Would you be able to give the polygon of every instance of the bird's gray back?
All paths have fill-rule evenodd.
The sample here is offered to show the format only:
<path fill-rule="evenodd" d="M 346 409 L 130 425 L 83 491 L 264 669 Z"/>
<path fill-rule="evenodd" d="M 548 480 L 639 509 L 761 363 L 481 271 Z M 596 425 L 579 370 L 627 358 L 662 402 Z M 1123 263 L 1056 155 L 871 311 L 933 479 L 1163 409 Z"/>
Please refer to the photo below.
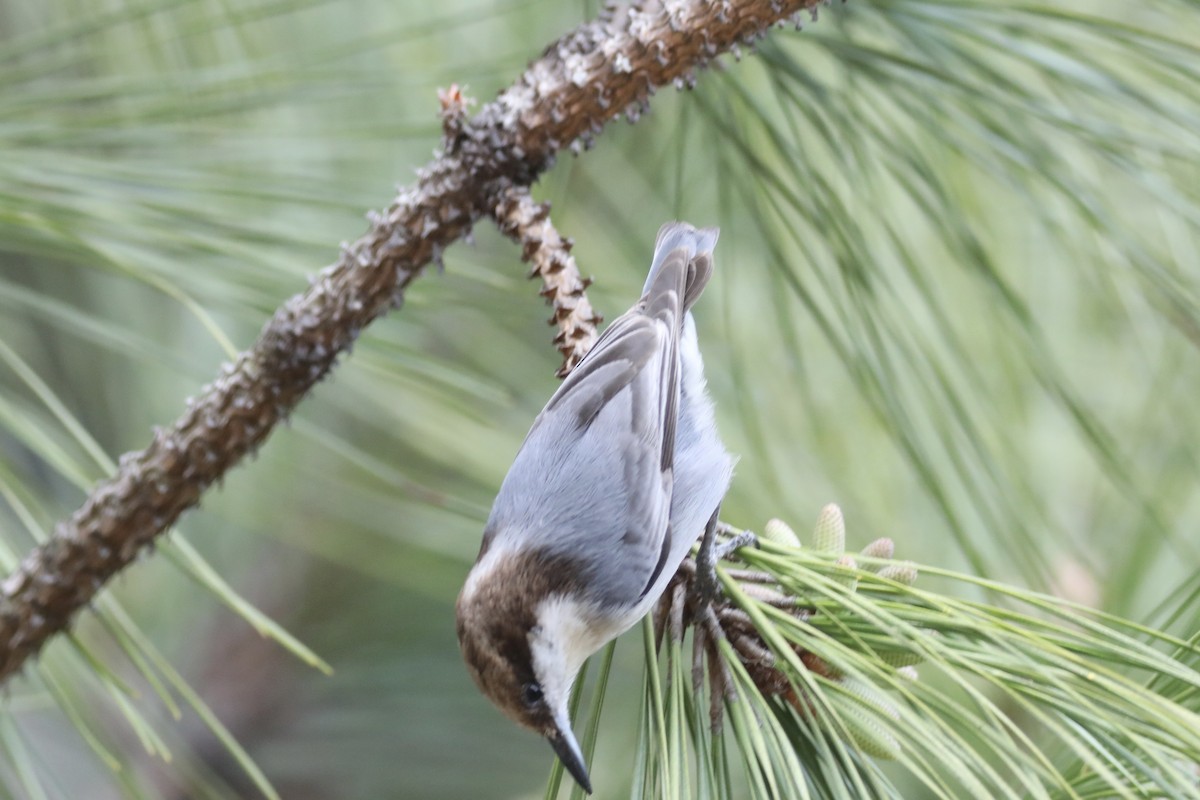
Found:
<path fill-rule="evenodd" d="M 534 424 L 498 494 L 485 536 L 485 547 L 502 546 L 504 538 L 519 536 L 521 547 L 536 547 L 576 563 L 581 585 L 601 605 L 633 603 L 662 569 L 666 558 L 679 393 L 678 341 L 689 267 L 685 252 L 661 262 L 657 278 L 634 307 L 612 323 L 551 399 Z"/>
<path fill-rule="evenodd" d="M 711 248 L 716 239 L 716 230 L 697 230 L 682 223 L 670 223 L 662 228 L 644 294 L 637 304 L 608 327 L 595 346 L 566 379 L 535 422 L 497 496 L 485 535 L 484 548 L 513 546 L 540 548 L 556 559 L 573 563 L 581 586 L 599 606 L 633 608 L 656 596 L 703 528 L 703 524 L 728 485 L 730 461 L 715 433 L 710 403 L 703 391 L 702 366 L 689 320 L 690 341 L 682 344 L 688 308 L 703 289 L 712 271 Z"/>

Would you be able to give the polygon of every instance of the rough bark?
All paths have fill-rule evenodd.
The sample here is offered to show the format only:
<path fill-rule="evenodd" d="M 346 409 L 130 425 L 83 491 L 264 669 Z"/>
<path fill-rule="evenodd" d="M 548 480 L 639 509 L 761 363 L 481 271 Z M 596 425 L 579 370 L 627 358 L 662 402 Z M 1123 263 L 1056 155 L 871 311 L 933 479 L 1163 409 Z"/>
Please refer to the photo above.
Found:
<path fill-rule="evenodd" d="M 816 0 L 649 0 L 631 7 L 612 9 L 549 46 L 515 83 L 469 119 L 451 97 L 443 97 L 444 151 L 418 173 L 418 183 L 402 192 L 384 212 L 371 215 L 368 233 L 344 248 L 338 261 L 313 278 L 308 289 L 285 302 L 267 323 L 257 341 L 187 404 L 186 412 L 169 428 L 156 430 L 148 447 L 122 457 L 118 472 L 98 485 L 82 506 L 0 584 L 0 683 L 16 672 L 114 576 L 200 499 L 205 490 L 258 446 L 348 349 L 366 325 L 400 304 L 407 286 L 480 218 L 492 215 L 514 187 L 527 187 L 548 168 L 561 148 L 587 146 L 605 123 L 624 113 L 636 119 L 656 88 L 676 83 L 690 84 L 694 71 L 721 53 L 760 38 L 774 24 L 817 4 Z M 579 354 L 572 339 L 567 364 Z"/>
<path fill-rule="evenodd" d="M 556 376 L 565 377 L 592 347 L 598 335 L 597 326 L 603 319 L 593 311 L 585 292 L 592 279 L 582 277 L 574 258 L 570 253 L 573 243 L 559 234 L 549 218 L 550 205 L 535 203 L 526 187 L 512 187 L 500 199 L 493 212 L 499 228 L 522 246 L 522 259 L 533 264 L 529 277 L 541 277 L 543 287 L 540 293 L 554 309 L 548 322 L 559 330 L 553 341 L 565 359 Z"/>

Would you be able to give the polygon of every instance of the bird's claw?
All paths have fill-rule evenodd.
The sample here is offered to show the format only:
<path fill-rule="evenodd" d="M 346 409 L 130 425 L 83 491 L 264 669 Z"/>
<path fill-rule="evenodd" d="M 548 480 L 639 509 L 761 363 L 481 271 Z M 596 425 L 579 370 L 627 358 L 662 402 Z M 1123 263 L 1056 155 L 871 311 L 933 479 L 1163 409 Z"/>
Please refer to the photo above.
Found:
<path fill-rule="evenodd" d="M 702 604 L 711 605 L 722 596 L 720 585 L 716 572 L 716 567 L 719 562 L 726 559 L 739 549 L 748 546 L 759 547 L 758 537 L 750 531 L 742 531 L 735 534 L 728 540 L 718 543 L 715 536 L 716 531 L 715 514 L 706 531 L 696 556 L 696 572 L 693 587 L 697 600 Z"/>
<path fill-rule="evenodd" d="M 759 548 L 759 541 L 757 535 L 748 530 L 736 534 L 729 539 L 715 546 L 713 560 L 714 564 L 729 557 L 736 551 L 744 547 Z"/>

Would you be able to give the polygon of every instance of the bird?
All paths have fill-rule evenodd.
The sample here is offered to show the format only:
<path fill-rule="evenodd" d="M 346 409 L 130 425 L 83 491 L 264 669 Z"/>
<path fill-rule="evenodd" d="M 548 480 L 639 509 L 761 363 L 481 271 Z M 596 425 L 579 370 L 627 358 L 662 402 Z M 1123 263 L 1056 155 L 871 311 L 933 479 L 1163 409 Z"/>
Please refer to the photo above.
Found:
<path fill-rule="evenodd" d="M 718 230 L 670 221 L 658 232 L 652 263 L 639 301 L 608 327 L 539 413 L 502 483 L 485 526 L 481 548 L 456 602 L 456 628 L 462 654 L 476 685 L 509 719 L 545 737 L 572 778 L 590 795 L 593 785 L 571 724 L 568 705 L 572 685 L 585 659 L 635 624 L 651 609 L 701 533 L 710 542 L 719 507 L 730 485 L 734 464 L 718 433 L 691 309 L 712 276 Z"/>

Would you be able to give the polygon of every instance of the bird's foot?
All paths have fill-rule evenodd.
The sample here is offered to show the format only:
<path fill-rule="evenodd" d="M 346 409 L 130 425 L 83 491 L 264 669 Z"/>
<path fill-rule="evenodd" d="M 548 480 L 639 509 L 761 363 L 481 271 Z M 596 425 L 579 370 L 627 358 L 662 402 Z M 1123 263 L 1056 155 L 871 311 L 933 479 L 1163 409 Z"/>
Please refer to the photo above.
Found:
<path fill-rule="evenodd" d="M 696 568 L 693 591 L 699 605 L 712 605 L 721 595 L 720 585 L 716 572 L 717 563 L 727 558 L 740 548 L 748 546 L 758 547 L 758 537 L 750 531 L 738 531 L 718 522 L 719 507 L 714 512 L 707 524 L 695 560 Z M 730 538 L 723 541 L 716 540 L 718 533 L 729 534 Z"/>

